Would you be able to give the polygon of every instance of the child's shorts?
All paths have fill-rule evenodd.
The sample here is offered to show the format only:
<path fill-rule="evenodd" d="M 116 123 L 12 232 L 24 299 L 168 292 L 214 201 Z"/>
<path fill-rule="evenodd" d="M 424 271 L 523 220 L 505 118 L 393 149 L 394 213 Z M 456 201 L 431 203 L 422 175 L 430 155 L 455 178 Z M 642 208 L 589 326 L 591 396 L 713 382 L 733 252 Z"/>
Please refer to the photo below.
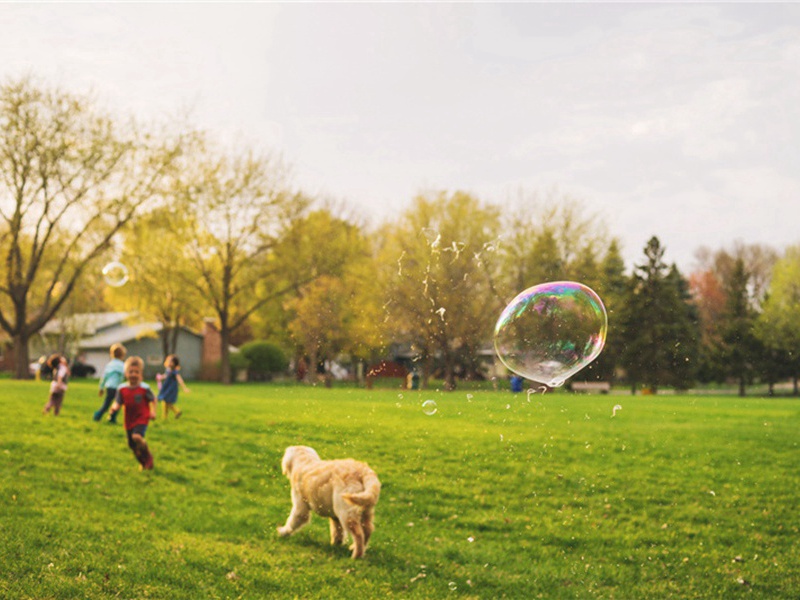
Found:
<path fill-rule="evenodd" d="M 138 434 L 144 438 L 148 426 L 143 424 L 134 426 L 131 430 L 126 430 L 128 444 L 131 449 L 136 449 L 132 438 L 133 434 Z"/>

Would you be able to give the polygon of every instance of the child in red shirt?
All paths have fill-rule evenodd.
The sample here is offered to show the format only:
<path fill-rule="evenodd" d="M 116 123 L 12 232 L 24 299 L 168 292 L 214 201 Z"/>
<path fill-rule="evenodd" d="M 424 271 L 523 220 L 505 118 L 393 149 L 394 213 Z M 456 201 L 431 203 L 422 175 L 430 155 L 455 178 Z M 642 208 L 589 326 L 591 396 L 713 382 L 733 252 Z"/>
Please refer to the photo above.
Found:
<path fill-rule="evenodd" d="M 124 426 L 127 434 L 128 444 L 140 464 L 140 470 L 153 470 L 153 457 L 144 438 L 149 421 L 156 419 L 157 409 L 157 402 L 148 385 L 142 381 L 144 365 L 143 360 L 137 356 L 131 356 L 124 362 L 124 374 L 127 382 L 119 386 L 112 406 L 108 415 L 113 416 L 124 406 L 125 410 Z"/>

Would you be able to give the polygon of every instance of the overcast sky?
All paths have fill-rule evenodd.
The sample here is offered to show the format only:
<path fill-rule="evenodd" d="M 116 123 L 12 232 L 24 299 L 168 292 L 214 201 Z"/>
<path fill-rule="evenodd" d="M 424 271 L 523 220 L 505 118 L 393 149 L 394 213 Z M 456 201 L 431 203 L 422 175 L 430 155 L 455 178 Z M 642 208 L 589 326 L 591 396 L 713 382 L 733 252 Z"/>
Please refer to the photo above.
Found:
<path fill-rule="evenodd" d="M 417 192 L 434 189 L 471 191 L 486 200 L 500 202 L 522 189 L 535 194 L 555 188 L 582 201 L 622 242 L 626 263 L 639 262 L 648 237 L 656 234 L 666 248 L 666 259 L 690 273 L 698 246 L 729 247 L 736 241 L 770 244 L 777 249 L 800 242 L 800 4 L 590 4 L 342 3 L 10 4 L 0 4 L 0 74 L 4 80 L 24 73 L 79 92 L 93 91 L 104 104 L 151 119 L 190 108 L 196 125 L 228 135 L 239 134 L 282 155 L 292 167 L 295 184 L 309 192 L 347 201 L 377 222 L 400 214 Z"/>

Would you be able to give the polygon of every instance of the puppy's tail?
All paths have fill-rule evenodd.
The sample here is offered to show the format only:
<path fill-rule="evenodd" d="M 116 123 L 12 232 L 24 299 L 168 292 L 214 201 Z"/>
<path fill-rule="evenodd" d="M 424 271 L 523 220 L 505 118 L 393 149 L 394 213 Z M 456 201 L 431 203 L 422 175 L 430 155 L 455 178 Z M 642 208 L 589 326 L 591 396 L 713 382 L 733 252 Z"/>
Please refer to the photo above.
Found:
<path fill-rule="evenodd" d="M 360 492 L 343 494 L 342 497 L 345 501 L 351 504 L 365 507 L 368 506 L 374 506 L 377 502 L 380 494 L 381 484 L 377 476 L 373 473 L 366 477 L 362 482 L 364 486 L 364 490 Z"/>

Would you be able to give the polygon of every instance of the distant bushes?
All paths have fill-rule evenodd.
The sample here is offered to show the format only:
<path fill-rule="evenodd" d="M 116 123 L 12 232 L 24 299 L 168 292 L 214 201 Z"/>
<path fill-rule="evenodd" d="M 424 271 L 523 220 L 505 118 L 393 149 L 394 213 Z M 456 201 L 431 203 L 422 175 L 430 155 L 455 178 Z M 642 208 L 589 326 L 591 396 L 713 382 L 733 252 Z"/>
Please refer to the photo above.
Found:
<path fill-rule="evenodd" d="M 282 349 L 271 343 L 264 341 L 252 341 L 241 346 L 237 363 L 237 368 L 246 368 L 248 372 L 248 379 L 252 381 L 267 381 L 272 379 L 273 375 L 286 372 L 290 362 Z"/>

